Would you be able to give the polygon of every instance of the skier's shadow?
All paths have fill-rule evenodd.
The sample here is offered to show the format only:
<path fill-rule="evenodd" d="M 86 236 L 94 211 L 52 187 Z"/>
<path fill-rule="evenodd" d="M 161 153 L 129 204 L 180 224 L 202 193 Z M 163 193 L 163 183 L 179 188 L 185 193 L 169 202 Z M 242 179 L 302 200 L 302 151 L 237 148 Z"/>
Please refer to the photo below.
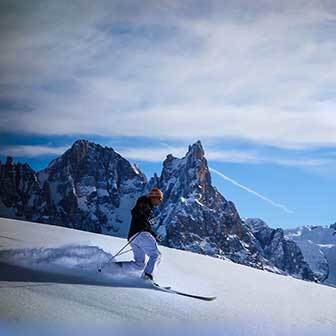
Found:
<path fill-rule="evenodd" d="M 50 272 L 38 270 L 35 270 L 16 265 L 12 265 L 0 262 L 0 281 L 15 282 L 15 284 L 0 284 L 0 288 L 24 287 L 35 286 L 43 286 L 53 284 L 76 284 L 97 286 L 112 287 L 144 288 L 150 289 L 151 287 L 135 279 L 108 279 L 97 272 L 97 275 L 89 274 L 81 274 L 77 275 L 60 272 Z M 20 282 L 25 283 L 30 283 L 20 285 Z"/>

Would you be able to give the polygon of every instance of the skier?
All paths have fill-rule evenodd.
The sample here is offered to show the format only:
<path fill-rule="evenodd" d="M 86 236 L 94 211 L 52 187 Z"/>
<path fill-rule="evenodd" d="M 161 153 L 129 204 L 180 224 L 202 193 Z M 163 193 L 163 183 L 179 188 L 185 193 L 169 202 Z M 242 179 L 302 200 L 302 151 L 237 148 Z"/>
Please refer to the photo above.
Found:
<path fill-rule="evenodd" d="M 128 239 L 132 248 L 134 257 L 134 261 L 124 262 L 117 263 L 123 267 L 129 267 L 134 269 L 143 270 L 141 277 L 144 280 L 153 282 L 153 274 L 155 271 L 161 260 L 161 253 L 158 248 L 157 242 L 162 238 L 153 231 L 152 225 L 155 223 L 155 218 L 153 212 L 153 207 L 159 205 L 163 199 L 163 194 L 159 188 L 153 188 L 148 194 L 139 197 L 134 207 L 131 211 L 132 217 L 131 223 L 128 235 Z M 145 264 L 145 254 L 149 257 L 147 264 Z"/>

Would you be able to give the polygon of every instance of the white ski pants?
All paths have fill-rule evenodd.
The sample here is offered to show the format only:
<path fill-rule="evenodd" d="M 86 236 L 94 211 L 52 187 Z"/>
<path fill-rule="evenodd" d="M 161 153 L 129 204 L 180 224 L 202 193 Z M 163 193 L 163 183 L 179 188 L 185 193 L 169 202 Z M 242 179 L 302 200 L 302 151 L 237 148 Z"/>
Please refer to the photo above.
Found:
<path fill-rule="evenodd" d="M 126 263 L 128 264 L 128 266 L 136 270 L 143 270 L 144 268 L 144 273 L 153 274 L 156 270 L 161 260 L 161 252 L 159 251 L 157 243 L 154 237 L 148 232 L 144 231 L 139 233 L 131 242 L 130 245 L 132 248 L 134 257 L 134 261 L 132 261 L 123 263 L 126 267 Z M 145 262 L 145 258 L 146 254 L 149 257 L 147 264 Z M 130 241 L 135 235 L 130 237 Z"/>

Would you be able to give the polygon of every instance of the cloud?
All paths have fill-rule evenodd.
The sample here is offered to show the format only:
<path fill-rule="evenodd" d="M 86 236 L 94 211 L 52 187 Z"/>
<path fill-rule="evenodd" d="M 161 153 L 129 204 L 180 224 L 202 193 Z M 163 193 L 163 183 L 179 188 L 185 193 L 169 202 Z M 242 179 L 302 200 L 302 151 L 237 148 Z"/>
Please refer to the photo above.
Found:
<path fill-rule="evenodd" d="M 336 72 L 336 9 L 331 1 L 284 1 L 280 3 L 269 1 L 234 1 L 184 2 L 170 0 L 138 2 L 128 1 L 104 1 L 93 4 L 88 1 L 77 2 L 47 1 L 42 3 L 30 2 L 18 2 L 14 9 L 5 4 L 0 12 L 2 51 L 0 58 L 0 98 L 6 101 L 17 100 L 27 106 L 0 104 L 0 131 L 55 135 L 72 134 L 96 134 L 108 136 L 141 136 L 181 138 L 194 136 L 220 138 L 243 139 L 256 143 L 288 148 L 303 148 L 315 146 L 334 146 L 336 142 L 335 96 Z"/>
<path fill-rule="evenodd" d="M 317 167 L 335 164 L 335 160 L 329 158 L 319 157 L 313 158 L 296 155 L 296 158 L 292 158 L 285 155 L 274 154 L 270 155 L 257 150 L 248 150 L 241 149 L 237 150 L 233 149 L 222 150 L 207 148 L 205 154 L 208 161 L 249 164 L 269 164 L 292 167 Z M 186 146 L 175 146 L 160 142 L 160 144 L 165 148 L 148 146 L 144 147 L 122 147 L 116 149 L 121 155 L 129 160 L 136 160 L 152 162 L 162 162 L 166 157 L 169 152 L 176 157 L 183 157 L 186 153 Z"/>
<path fill-rule="evenodd" d="M 291 167 L 321 167 L 335 164 L 335 159 L 331 159 L 332 153 L 328 153 L 327 158 L 322 155 L 311 157 L 307 157 L 297 153 L 295 158 L 274 152 L 270 153 L 265 153 L 261 150 L 237 149 L 217 149 L 210 146 L 206 148 L 205 156 L 209 162 L 222 162 L 246 164 L 270 164 Z M 166 158 L 167 154 L 172 154 L 176 157 L 183 157 L 186 153 L 187 145 L 172 145 L 166 142 L 160 141 L 158 146 L 145 145 L 129 146 L 121 145 L 117 146 L 113 145 L 114 150 L 115 150 L 128 160 L 152 162 L 161 162 Z M 25 157 L 29 158 L 50 155 L 62 155 L 70 146 L 29 145 L 6 145 L 0 147 L 0 155 L 6 156 L 8 155 L 16 157 Z"/>
<path fill-rule="evenodd" d="M 35 157 L 50 155 L 60 155 L 64 153 L 68 148 L 69 147 L 54 147 L 48 146 L 26 145 L 17 145 L 15 146 L 8 146 L 0 147 L 0 154 L 4 156 L 5 156 L 26 157 L 30 158 Z"/>
<path fill-rule="evenodd" d="M 233 179 L 226 176 L 217 170 L 212 168 L 209 168 L 209 170 L 215 173 L 221 177 L 222 178 L 230 182 L 236 186 L 237 186 L 250 193 L 265 201 L 273 206 L 281 209 L 288 213 L 293 213 L 293 211 L 289 210 L 286 206 L 276 202 L 261 194 L 241 184 Z"/>

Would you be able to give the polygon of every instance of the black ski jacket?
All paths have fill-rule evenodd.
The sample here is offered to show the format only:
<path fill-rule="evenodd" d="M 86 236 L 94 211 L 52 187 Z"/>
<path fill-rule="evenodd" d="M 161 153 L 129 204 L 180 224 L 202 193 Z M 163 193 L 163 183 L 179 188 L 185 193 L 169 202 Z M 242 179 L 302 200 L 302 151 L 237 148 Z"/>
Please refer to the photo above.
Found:
<path fill-rule="evenodd" d="M 146 231 L 152 234 L 156 239 L 156 235 L 153 230 L 151 226 L 155 223 L 155 219 L 153 211 L 153 206 L 147 196 L 142 196 L 138 198 L 138 199 L 135 205 L 131 211 L 132 216 L 131 223 L 128 235 L 128 240 L 135 234 L 139 232 Z"/>

